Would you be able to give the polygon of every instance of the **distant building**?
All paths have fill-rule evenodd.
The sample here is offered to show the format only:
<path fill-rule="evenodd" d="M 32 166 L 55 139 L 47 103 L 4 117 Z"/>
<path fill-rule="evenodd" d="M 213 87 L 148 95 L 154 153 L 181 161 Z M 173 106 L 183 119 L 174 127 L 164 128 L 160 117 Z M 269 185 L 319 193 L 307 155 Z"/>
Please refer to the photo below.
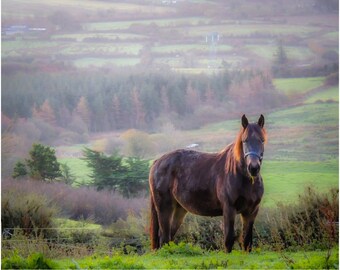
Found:
<path fill-rule="evenodd" d="M 161 1 L 163 5 L 165 5 L 176 4 L 177 2 L 177 0 L 163 0 Z"/>
<path fill-rule="evenodd" d="M 9 35 L 22 34 L 28 31 L 28 27 L 25 25 L 11 25 L 13 26 L 6 27 L 2 29 L 2 33 L 6 35 Z"/>
<path fill-rule="evenodd" d="M 206 43 L 210 43 L 213 44 L 217 43 L 220 39 L 220 36 L 218 32 L 212 32 L 206 35 Z"/>
<path fill-rule="evenodd" d="M 36 32 L 41 32 L 46 31 L 46 28 L 40 27 L 35 27 L 31 28 L 26 25 L 11 25 L 13 26 L 3 27 L 2 30 L 2 34 L 5 35 L 9 36 L 12 35 L 16 35 L 21 34 L 21 35 L 31 32 L 29 33 Z"/>

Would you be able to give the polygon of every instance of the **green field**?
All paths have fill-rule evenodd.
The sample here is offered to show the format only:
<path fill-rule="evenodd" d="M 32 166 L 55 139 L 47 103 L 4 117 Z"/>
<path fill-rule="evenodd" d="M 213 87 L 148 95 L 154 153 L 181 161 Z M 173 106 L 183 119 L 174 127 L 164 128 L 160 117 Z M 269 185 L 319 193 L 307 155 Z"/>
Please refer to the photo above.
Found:
<path fill-rule="evenodd" d="M 325 102 L 339 102 L 339 87 L 332 87 L 327 89 L 326 89 L 316 93 L 308 98 L 305 102 L 306 103 Z"/>
<path fill-rule="evenodd" d="M 314 88 L 318 87 L 322 85 L 324 80 L 324 77 L 312 77 L 310 78 L 302 78 L 280 79 L 275 79 L 274 82 L 274 86 L 280 91 L 288 95 L 299 94 L 303 94 Z"/>
<path fill-rule="evenodd" d="M 170 247 L 164 248 L 157 252 L 149 252 L 141 256 L 135 255 L 95 255 L 80 259 L 75 258 L 71 259 L 51 260 L 47 262 L 50 267 L 54 269 L 227 269 L 322 269 L 338 269 L 338 257 L 339 255 L 338 248 L 333 248 L 329 257 L 327 251 L 311 251 L 289 252 L 282 252 L 264 251 L 258 250 L 249 254 L 238 251 L 233 251 L 230 255 L 223 252 L 208 252 L 192 246 L 181 243 L 178 246 L 170 243 Z M 5 258 L 2 262 L 3 269 L 5 264 L 9 259 Z"/>
<path fill-rule="evenodd" d="M 277 46 L 278 45 L 275 44 L 271 45 L 247 45 L 246 48 L 257 55 L 266 59 L 272 61 L 275 59 L 275 55 L 277 52 Z M 313 53 L 308 49 L 302 47 L 298 47 L 288 46 L 284 49 L 286 49 L 286 53 L 288 58 L 298 60 L 308 59 L 312 57 L 313 57 Z"/>
<path fill-rule="evenodd" d="M 70 167 L 72 174 L 76 177 L 76 181 L 82 183 L 87 183 L 91 181 L 91 179 L 89 176 L 91 172 L 91 171 L 87 166 L 85 161 L 79 158 L 60 158 L 59 157 L 58 162 L 65 164 Z"/>
<path fill-rule="evenodd" d="M 332 187 L 337 187 L 339 179 L 339 164 L 338 160 L 327 161 L 323 162 L 288 161 L 276 161 L 264 160 L 262 175 L 264 180 L 265 191 L 263 201 L 263 206 L 274 207 L 279 203 L 287 204 L 296 202 L 298 194 L 301 194 L 307 186 L 315 187 L 319 192 L 327 192 Z"/>
<path fill-rule="evenodd" d="M 140 59 L 131 57 L 127 58 L 119 58 L 115 57 L 109 58 L 101 58 L 90 57 L 86 58 L 80 58 L 74 61 L 74 66 L 82 68 L 86 67 L 90 67 L 115 66 L 135 66 L 135 65 L 140 63 Z"/>

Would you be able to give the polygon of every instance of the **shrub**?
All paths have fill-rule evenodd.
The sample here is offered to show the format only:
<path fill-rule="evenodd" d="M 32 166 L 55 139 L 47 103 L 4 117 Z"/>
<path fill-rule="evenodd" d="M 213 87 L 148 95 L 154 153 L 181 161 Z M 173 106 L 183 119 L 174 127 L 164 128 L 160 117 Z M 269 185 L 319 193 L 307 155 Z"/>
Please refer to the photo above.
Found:
<path fill-rule="evenodd" d="M 221 217 L 211 218 L 213 217 L 205 217 L 188 214 L 185 219 L 184 223 L 183 223 L 175 237 L 175 241 L 182 241 L 187 243 L 190 242 L 203 248 L 209 250 L 216 250 L 218 249 L 223 250 L 224 248 L 223 242 L 222 219 Z"/>
<path fill-rule="evenodd" d="M 129 213 L 126 219 L 120 219 L 113 223 L 104 231 L 103 235 L 114 238 L 110 246 L 122 251 L 124 254 L 136 253 L 140 254 L 144 253 L 146 249 L 150 246 L 149 240 L 148 229 L 148 216 L 145 211 L 144 211 L 139 214 Z"/>
<path fill-rule="evenodd" d="M 36 200 L 43 204 L 47 204 L 44 206 L 54 208 L 51 206 L 56 205 L 60 210 L 60 214 L 76 220 L 92 218 L 94 220 L 99 224 L 108 225 L 116 221 L 120 218 L 125 219 L 129 212 L 135 213 L 139 213 L 142 209 L 146 208 L 147 202 L 147 198 L 134 198 L 128 199 L 124 198 L 119 194 L 115 192 L 106 190 L 98 191 L 90 187 L 85 187 L 75 188 L 63 183 L 44 183 L 26 179 L 21 180 L 9 179 L 4 179 L 2 182 L 2 191 L 4 195 L 2 198 L 2 207 L 4 207 L 5 198 L 15 203 L 17 197 L 26 198 L 24 196 L 42 197 L 34 194 L 43 194 L 50 200 Z M 25 194 L 25 196 L 18 195 L 19 194 Z M 19 200 L 23 203 L 23 200 Z"/>
<path fill-rule="evenodd" d="M 124 151 L 127 156 L 129 156 L 143 158 L 152 156 L 154 153 L 154 145 L 150 137 L 147 133 L 133 129 L 131 129 L 124 132 L 121 136 L 125 143 Z"/>
<path fill-rule="evenodd" d="M 2 193 L 1 204 L 1 213 L 2 233 L 6 228 L 9 233 L 13 232 L 14 228 L 22 228 L 26 236 L 34 234 L 37 235 L 42 234 L 47 237 L 56 232 L 50 229 L 53 227 L 53 219 L 56 215 L 57 211 L 55 207 L 49 206 L 49 203 L 45 197 L 41 195 L 26 193 L 16 190 L 8 190 Z"/>
<path fill-rule="evenodd" d="M 110 138 L 105 138 L 97 140 L 93 143 L 92 148 L 94 150 L 99 152 L 103 152 L 107 154 L 111 154 L 115 152 L 116 151 L 121 149 L 123 145 L 123 141 L 119 138 L 113 137 L 108 137 Z"/>
<path fill-rule="evenodd" d="M 278 209 L 274 211 L 267 210 L 266 213 L 262 213 L 255 224 L 256 226 L 258 240 L 264 244 L 268 244 L 278 249 L 295 249 L 298 247 L 303 247 L 307 249 L 328 249 L 337 242 L 339 232 L 337 223 L 339 218 L 339 212 L 338 199 L 339 201 L 338 189 L 332 189 L 327 193 L 319 193 L 314 189 L 308 186 L 304 194 L 300 195 L 296 205 L 278 205 Z"/>

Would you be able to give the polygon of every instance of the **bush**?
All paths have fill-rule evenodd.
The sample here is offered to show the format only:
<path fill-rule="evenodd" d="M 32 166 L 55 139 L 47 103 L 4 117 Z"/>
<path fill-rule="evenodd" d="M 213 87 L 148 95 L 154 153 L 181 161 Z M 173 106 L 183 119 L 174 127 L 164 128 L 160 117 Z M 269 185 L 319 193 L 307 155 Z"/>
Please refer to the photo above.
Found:
<path fill-rule="evenodd" d="M 300 195 L 297 205 L 278 205 L 278 209 L 274 211 L 266 211 L 262 210 L 262 214 L 257 220 L 256 225 L 258 241 L 264 244 L 272 246 L 279 250 L 284 249 L 295 249 L 298 247 L 303 247 L 310 250 L 317 249 L 328 249 L 337 243 L 339 231 L 337 223 L 339 219 L 339 209 L 338 202 L 339 198 L 338 189 L 332 189 L 327 193 L 318 193 L 315 189 L 308 187 L 303 195 Z"/>
<path fill-rule="evenodd" d="M 126 219 L 120 219 L 113 223 L 104 231 L 103 235 L 113 238 L 113 240 L 110 245 L 126 254 L 135 253 L 141 254 L 145 252 L 149 248 L 150 244 L 149 240 L 148 223 L 148 216 L 145 211 L 139 214 L 129 213 Z"/>
<path fill-rule="evenodd" d="M 6 198 L 15 204 L 17 197 L 25 198 L 25 196 L 30 196 L 40 198 L 37 194 L 43 194 L 50 200 L 36 200 L 46 207 L 54 209 L 52 206 L 55 204 L 60 210 L 60 214 L 76 220 L 82 220 L 91 218 L 101 225 L 108 225 L 116 221 L 120 218 L 125 219 L 129 212 L 138 213 L 147 206 L 147 198 L 136 198 L 126 199 L 116 192 L 104 190 L 102 191 L 97 191 L 93 188 L 85 187 L 75 188 L 63 183 L 45 183 L 27 179 L 20 180 L 8 179 L 2 180 L 2 191 L 4 195 L 2 198 L 2 208 Z M 20 199 L 21 204 L 24 208 L 24 201 Z"/>
<path fill-rule="evenodd" d="M 154 145 L 150 137 L 147 133 L 133 129 L 130 129 L 123 133 L 121 136 L 125 143 L 124 151 L 127 156 L 137 157 L 142 158 L 149 157 L 153 155 L 155 151 L 154 149 Z"/>
<path fill-rule="evenodd" d="M 26 193 L 22 191 L 14 190 L 8 190 L 2 193 L 1 204 L 1 213 L 2 233 L 6 229 L 9 235 L 13 232 L 15 228 L 22 228 L 25 235 L 31 235 L 33 234 L 38 235 L 42 234 L 46 237 L 49 237 L 56 232 L 52 230 L 53 226 L 53 218 L 56 216 L 57 212 L 56 208 L 51 206 L 45 197 L 41 195 Z"/>
<path fill-rule="evenodd" d="M 185 219 L 184 223 L 183 223 L 175 237 L 175 241 L 178 242 L 182 241 L 187 243 L 190 242 L 203 248 L 209 250 L 223 250 L 224 248 L 223 242 L 222 219 L 221 217 L 214 217 L 216 218 L 209 217 L 205 217 L 188 214 Z"/>

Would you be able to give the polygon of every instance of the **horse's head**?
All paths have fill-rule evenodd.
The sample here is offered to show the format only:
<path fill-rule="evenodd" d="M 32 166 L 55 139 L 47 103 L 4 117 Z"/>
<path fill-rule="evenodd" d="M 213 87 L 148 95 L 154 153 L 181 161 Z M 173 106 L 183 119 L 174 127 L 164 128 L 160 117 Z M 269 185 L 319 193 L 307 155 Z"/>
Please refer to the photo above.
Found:
<path fill-rule="evenodd" d="M 264 117 L 262 113 L 257 123 L 249 123 L 245 115 L 242 116 L 242 123 L 243 131 L 241 137 L 241 141 L 243 153 L 240 153 L 244 158 L 248 174 L 252 177 L 258 176 L 262 163 L 263 156 L 264 150 L 264 145 L 266 138 L 266 133 L 264 129 Z"/>

